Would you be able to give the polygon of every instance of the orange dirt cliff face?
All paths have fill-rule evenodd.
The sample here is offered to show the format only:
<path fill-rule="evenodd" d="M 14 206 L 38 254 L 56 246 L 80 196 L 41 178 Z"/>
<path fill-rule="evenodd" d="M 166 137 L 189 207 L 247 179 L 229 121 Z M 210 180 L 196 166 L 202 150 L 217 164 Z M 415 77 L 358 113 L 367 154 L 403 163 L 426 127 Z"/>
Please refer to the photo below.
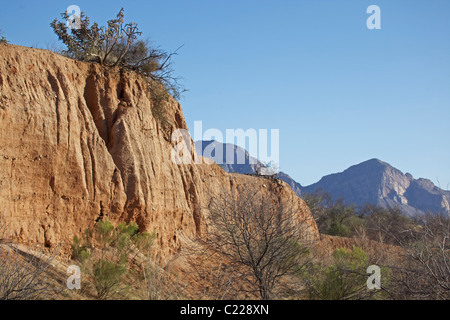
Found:
<path fill-rule="evenodd" d="M 178 165 L 171 160 L 171 153 L 177 142 L 171 140 L 171 133 L 178 129 L 187 129 L 182 110 L 178 102 L 171 98 L 165 106 L 167 121 L 160 122 L 152 115 L 152 98 L 148 82 L 139 75 L 69 59 L 48 51 L 10 45 L 0 45 L 0 211 L 6 216 L 10 232 L 22 242 L 41 244 L 51 248 L 61 246 L 68 248 L 74 235 L 79 235 L 101 218 L 113 221 L 136 221 L 141 229 L 157 234 L 157 255 L 160 261 L 167 261 L 180 249 L 187 240 L 205 236 L 208 229 L 208 212 L 206 208 L 211 196 L 225 189 L 230 190 L 259 178 L 226 173 L 216 164 L 194 164 Z M 277 184 L 265 180 L 260 183 L 269 192 L 276 192 L 282 197 L 298 203 L 299 215 L 308 219 L 308 234 L 313 238 L 318 238 L 317 228 L 305 203 L 295 195 L 285 183 Z M 194 160 L 195 151 L 192 147 L 191 156 Z"/>

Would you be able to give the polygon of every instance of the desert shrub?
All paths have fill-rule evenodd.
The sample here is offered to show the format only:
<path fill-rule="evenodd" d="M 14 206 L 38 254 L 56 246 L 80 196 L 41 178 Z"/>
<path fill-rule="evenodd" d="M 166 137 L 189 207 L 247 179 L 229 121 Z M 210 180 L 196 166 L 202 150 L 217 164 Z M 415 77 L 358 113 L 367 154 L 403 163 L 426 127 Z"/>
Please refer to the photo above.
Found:
<path fill-rule="evenodd" d="M 401 212 L 401 210 L 396 208 L 392 209 L 387 209 L 371 205 L 366 205 L 360 210 L 366 218 L 364 224 L 368 238 L 385 243 L 397 245 L 400 242 L 408 242 L 412 237 L 412 232 L 418 228 L 418 223 Z"/>
<path fill-rule="evenodd" d="M 305 195 L 305 199 L 316 219 L 320 232 L 336 236 L 353 237 L 359 244 L 366 239 L 370 241 L 375 241 L 385 246 L 392 255 L 388 258 L 389 268 L 382 268 L 385 280 L 382 295 L 397 299 L 448 299 L 450 295 L 449 266 L 450 257 L 449 255 L 450 221 L 448 217 L 436 213 L 418 214 L 412 218 L 407 216 L 398 208 L 386 208 L 369 204 L 355 209 L 338 202 L 334 203 L 317 195 Z M 344 274 L 340 272 L 341 268 L 329 268 L 322 265 L 316 270 L 317 274 L 323 273 L 327 277 L 330 284 L 339 282 Z M 385 262 L 379 255 L 377 260 Z M 328 287 L 323 290 L 328 293 Z"/>
<path fill-rule="evenodd" d="M 350 217 L 351 211 L 347 208 L 342 207 L 338 208 L 334 208 L 330 211 L 329 216 L 327 221 L 328 227 L 325 233 L 334 236 L 339 236 L 346 237 L 350 235 L 350 228 L 347 222 Z"/>
<path fill-rule="evenodd" d="M 353 235 L 356 228 L 363 223 L 363 220 L 357 215 L 354 207 L 345 205 L 342 201 L 338 201 L 326 210 L 326 215 L 324 223 L 322 227 L 322 232 L 329 235 L 336 236 L 348 237 Z"/>
<path fill-rule="evenodd" d="M 343 248 L 335 250 L 332 257 L 332 261 L 328 264 L 317 264 L 303 274 L 307 284 L 307 292 L 310 299 L 329 300 L 342 300 L 380 298 L 383 295 L 384 291 L 367 290 L 367 281 L 369 274 L 366 273 L 367 268 L 370 264 L 368 256 L 361 247 L 353 247 L 351 250 Z M 388 272 L 388 268 L 382 268 L 382 273 L 387 279 Z"/>
<path fill-rule="evenodd" d="M 77 260 L 83 263 L 90 257 L 90 253 L 86 244 L 83 244 L 81 239 L 80 239 L 76 236 L 74 236 L 72 246 L 71 245 L 72 253 L 72 259 Z"/>
<path fill-rule="evenodd" d="M 180 278 L 180 277 L 167 270 L 167 266 L 164 268 L 159 267 L 152 259 L 150 250 L 156 238 L 156 231 L 151 234 L 145 232 L 134 233 L 132 237 L 133 244 L 140 254 L 138 261 L 137 267 L 134 271 L 135 280 L 134 284 L 136 288 L 135 296 L 137 299 L 150 300 L 170 300 L 184 298 L 185 291 L 187 286 Z"/>
<path fill-rule="evenodd" d="M 119 252 L 123 252 L 129 248 L 131 244 L 132 238 L 139 231 L 137 225 L 131 222 L 128 226 L 126 223 L 122 223 L 117 226 L 115 233 L 116 232 L 115 238 L 113 243 L 115 247 Z"/>
<path fill-rule="evenodd" d="M 417 225 L 410 229 L 406 229 L 400 234 L 393 229 L 386 228 L 384 231 L 387 237 L 393 239 L 396 245 L 401 248 L 401 261 L 392 268 L 394 273 L 391 291 L 396 299 L 445 300 L 450 300 L 450 241 L 450 219 L 446 216 L 435 214 L 425 214 L 417 217 Z"/>
<path fill-rule="evenodd" d="M 148 256 L 142 265 L 142 270 L 139 276 L 138 291 L 137 298 L 145 300 L 165 300 L 186 299 L 186 289 L 188 286 L 183 276 L 177 275 L 170 272 L 164 268 L 161 268 L 154 264 Z"/>
<path fill-rule="evenodd" d="M 2 31 L 0 28 L 0 33 L 1 38 L 0 39 L 0 45 L 3 44 L 7 44 L 8 42 L 4 36 L 2 36 L 1 35 L 2 35 Z"/>
<path fill-rule="evenodd" d="M 250 287 L 248 291 L 259 296 L 263 300 L 273 299 L 281 288 L 281 279 L 293 273 L 301 266 L 309 263 L 309 246 L 306 229 L 307 219 L 298 217 L 298 208 L 295 202 L 281 200 L 276 196 L 270 193 L 263 193 L 259 184 L 255 182 L 234 193 L 225 191 L 218 196 L 212 197 L 209 207 L 211 217 L 212 227 L 208 237 L 204 243 L 213 253 L 241 272 L 240 277 L 246 280 Z"/>
<path fill-rule="evenodd" d="M 99 221 L 96 226 L 96 230 L 95 230 L 94 234 L 98 243 L 99 244 L 104 248 L 108 247 L 112 242 L 113 240 L 113 235 L 114 227 L 111 222 L 106 220 L 107 221 Z"/>
<path fill-rule="evenodd" d="M 319 230 L 319 232 L 324 233 L 325 230 L 326 232 L 327 226 L 328 210 L 333 204 L 332 200 L 332 196 L 328 193 L 319 190 L 314 193 L 309 193 L 302 195 L 302 198 L 306 203 L 309 208 L 311 213 L 313 216 Z"/>
<path fill-rule="evenodd" d="M 139 228 L 137 224 L 133 222 L 128 224 L 124 223 L 120 223 L 116 227 L 109 221 L 99 221 L 92 230 L 86 230 L 81 241 L 78 237 L 74 237 L 72 247 L 72 257 L 81 263 L 82 269 L 88 282 L 84 285 L 91 285 L 94 289 L 98 299 L 110 299 L 118 295 L 125 297 L 129 290 L 129 286 L 126 283 L 126 277 L 134 272 L 132 264 L 138 254 L 143 256 L 149 253 L 154 238 L 146 232 L 139 232 Z"/>
<path fill-rule="evenodd" d="M 147 232 L 139 232 L 132 237 L 133 244 L 141 254 L 145 255 L 149 255 L 150 251 L 151 248 L 156 238 L 156 234 L 155 232 L 151 234 Z"/>
<path fill-rule="evenodd" d="M 24 248 L 14 241 L 8 241 L 6 218 L 0 213 L 0 300 L 34 300 L 53 299 L 63 290 L 61 283 L 57 283 L 50 278 L 49 272 L 52 268 L 52 265 L 59 251 L 55 249 L 51 252 L 44 252 L 42 247 L 36 246 L 32 248 Z"/>
<path fill-rule="evenodd" d="M 344 203 L 343 199 L 338 199 L 337 201 L 333 201 L 331 195 L 325 192 L 319 190 L 312 194 L 306 194 L 302 197 L 310 209 L 318 227 L 320 233 L 336 236 L 349 237 L 355 235 L 357 229 L 361 227 L 364 223 L 364 217 L 354 206 L 350 206 Z"/>
<path fill-rule="evenodd" d="M 155 239 L 155 234 L 151 235 L 146 232 L 139 232 L 139 228 L 137 224 L 133 222 L 129 224 L 123 223 L 119 224 L 115 231 L 114 240 L 112 244 L 119 252 L 125 253 L 130 251 L 133 246 L 139 253 L 144 254 L 144 255 L 148 253 L 153 243 L 154 237 Z"/>
<path fill-rule="evenodd" d="M 7 245 L 3 244 L 0 245 L 0 300 L 40 300 L 53 299 L 62 291 L 63 287 L 50 278 L 49 273 L 52 268 L 52 264 L 55 259 L 56 251 L 49 254 L 44 253 L 41 248 L 37 247 L 24 249 L 20 249 L 17 244 L 11 243 Z"/>
<path fill-rule="evenodd" d="M 67 49 L 62 51 L 65 56 L 82 61 L 95 62 L 105 66 L 134 70 L 146 77 L 159 83 L 171 94 L 178 99 L 183 89 L 179 83 L 179 78 L 174 77 L 172 66 L 173 62 L 172 58 L 177 54 L 178 48 L 175 52 L 169 53 L 161 49 L 151 46 L 148 40 L 144 40 L 140 38 L 142 34 L 139 30 L 138 25 L 133 22 L 125 23 L 125 18 L 124 9 L 122 8 L 114 19 L 109 20 L 106 26 L 100 26 L 96 21 L 91 25 L 90 19 L 82 11 L 79 21 L 79 28 L 68 28 L 67 22 L 71 20 L 66 12 L 61 14 L 63 21 L 53 20 L 50 25 L 57 36 L 63 42 Z"/>
<path fill-rule="evenodd" d="M 98 299 L 107 299 L 111 297 L 122 289 L 123 283 L 123 278 L 127 272 L 126 262 L 123 256 L 121 261 L 117 262 L 101 259 L 97 261 L 94 265 L 93 270 L 93 280 L 97 293 Z"/>

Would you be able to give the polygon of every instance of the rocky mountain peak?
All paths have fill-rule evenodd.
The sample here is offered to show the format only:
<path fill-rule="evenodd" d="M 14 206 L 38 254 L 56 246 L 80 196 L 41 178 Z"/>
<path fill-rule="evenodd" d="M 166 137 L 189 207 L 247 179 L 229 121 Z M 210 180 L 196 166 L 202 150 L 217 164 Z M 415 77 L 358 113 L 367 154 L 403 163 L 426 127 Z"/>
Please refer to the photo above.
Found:
<path fill-rule="evenodd" d="M 427 211 L 449 213 L 450 193 L 435 186 L 432 181 L 422 178 L 415 180 L 410 173 L 403 174 L 403 172 L 384 161 L 374 158 L 350 167 L 342 172 L 325 176 L 318 182 L 309 186 L 303 186 L 290 177 L 287 173 L 279 172 L 278 176 L 289 185 L 294 192 L 300 196 L 320 190 L 327 192 L 336 200 L 342 198 L 346 203 L 351 205 L 362 206 L 368 203 L 390 208 L 398 207 L 407 214 L 414 215 Z M 227 172 L 246 173 L 255 173 L 254 168 L 248 164 L 240 165 L 227 163 L 224 157 L 221 165 Z M 235 152 L 246 155 L 247 160 L 251 158 L 244 149 L 236 147 Z M 218 142 L 214 142 L 214 146 L 220 149 L 226 146 Z M 211 142 L 204 142 L 203 147 L 211 144 Z M 201 142 L 196 143 L 201 147 Z"/>

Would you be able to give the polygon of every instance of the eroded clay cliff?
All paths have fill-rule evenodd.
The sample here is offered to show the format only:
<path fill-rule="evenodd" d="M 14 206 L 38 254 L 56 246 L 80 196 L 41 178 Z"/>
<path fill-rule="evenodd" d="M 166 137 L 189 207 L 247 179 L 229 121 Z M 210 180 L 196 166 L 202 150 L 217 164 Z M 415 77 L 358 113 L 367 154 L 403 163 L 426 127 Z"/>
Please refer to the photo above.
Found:
<path fill-rule="evenodd" d="M 70 244 L 73 237 L 103 218 L 115 221 L 136 221 L 142 230 L 156 231 L 160 258 L 165 261 L 182 247 L 185 240 L 204 235 L 208 227 L 208 213 L 206 209 L 210 197 L 224 190 L 255 181 L 252 177 L 226 173 L 214 163 L 176 165 L 171 158 L 171 152 L 178 141 L 172 141 L 171 134 L 177 129 L 187 129 L 181 106 L 173 98 L 165 105 L 167 122 L 158 121 L 152 114 L 152 97 L 146 81 L 139 75 L 72 60 L 47 51 L 9 45 L 0 45 L 0 211 L 7 217 L 10 233 L 24 242 L 39 243 L 48 247 Z M 306 205 L 285 185 L 259 179 L 258 183 L 269 192 L 274 192 L 297 203 L 299 208 L 299 215 L 309 220 L 309 232 L 312 237 L 318 237 L 317 228 Z M 190 155 L 194 160 L 195 150 Z"/>

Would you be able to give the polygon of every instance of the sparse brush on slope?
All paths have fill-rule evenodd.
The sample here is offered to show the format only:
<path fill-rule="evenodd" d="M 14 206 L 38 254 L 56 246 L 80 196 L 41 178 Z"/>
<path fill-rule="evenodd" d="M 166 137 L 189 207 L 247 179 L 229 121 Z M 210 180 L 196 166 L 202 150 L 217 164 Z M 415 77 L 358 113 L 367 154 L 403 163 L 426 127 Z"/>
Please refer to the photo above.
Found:
<path fill-rule="evenodd" d="M 22 248 L 16 242 L 7 240 L 8 238 L 6 234 L 7 226 L 6 220 L 2 214 L 0 214 L 0 300 L 44 300 L 54 298 L 63 288 L 60 283 L 55 283 L 55 281 L 50 279 L 48 273 L 51 268 L 56 256 L 57 250 L 53 250 L 53 253 L 45 253 L 37 246 L 33 248 Z"/>
<path fill-rule="evenodd" d="M 137 256 L 149 257 L 149 251 L 155 237 L 145 232 L 140 233 L 137 224 L 133 223 L 120 223 L 116 228 L 110 221 L 99 221 L 93 230 L 86 230 L 82 240 L 74 236 L 72 248 L 72 258 L 80 262 L 82 266 L 82 270 L 87 280 L 84 285 L 92 286 L 95 290 L 98 299 L 111 299 L 117 296 L 122 298 L 127 297 L 130 288 L 125 278 L 129 275 L 131 271 L 136 272 L 132 269 Z"/>
<path fill-rule="evenodd" d="M 393 240 L 396 245 L 402 248 L 402 262 L 393 267 L 395 284 L 391 290 L 396 299 L 407 299 L 450 300 L 450 219 L 444 215 L 426 214 L 419 217 L 417 227 L 405 229 L 401 232 L 397 230 L 392 230 L 389 225 L 384 224 L 380 224 L 380 231 L 384 233 Z"/>
<path fill-rule="evenodd" d="M 307 294 L 309 299 L 317 300 L 350 300 L 383 299 L 390 297 L 385 290 L 368 290 L 367 285 L 367 281 L 369 274 L 366 273 L 367 268 L 375 261 L 370 261 L 369 256 L 362 248 L 354 246 L 352 249 L 341 248 L 334 251 L 331 262 L 314 264 L 311 268 L 306 269 L 299 275 L 306 281 Z M 390 272 L 389 268 L 381 267 L 381 274 L 383 281 L 383 286 L 388 285 L 390 276 Z"/>

